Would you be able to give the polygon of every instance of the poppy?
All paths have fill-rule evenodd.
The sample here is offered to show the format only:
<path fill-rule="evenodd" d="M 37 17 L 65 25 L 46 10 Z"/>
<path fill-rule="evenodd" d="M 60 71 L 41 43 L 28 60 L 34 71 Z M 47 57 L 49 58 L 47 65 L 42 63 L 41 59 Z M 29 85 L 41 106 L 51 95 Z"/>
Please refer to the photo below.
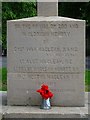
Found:
<path fill-rule="evenodd" d="M 47 99 L 53 97 L 53 93 L 49 90 L 48 86 L 43 84 L 41 87 L 41 89 L 38 89 L 37 92 L 39 92 L 41 95 L 43 99 Z"/>

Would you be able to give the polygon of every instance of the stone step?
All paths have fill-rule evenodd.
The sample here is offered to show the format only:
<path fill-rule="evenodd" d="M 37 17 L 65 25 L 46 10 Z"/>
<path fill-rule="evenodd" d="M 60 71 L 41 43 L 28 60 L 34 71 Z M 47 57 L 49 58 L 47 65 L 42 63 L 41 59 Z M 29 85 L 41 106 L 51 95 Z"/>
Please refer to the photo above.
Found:
<path fill-rule="evenodd" d="M 39 108 L 41 107 L 37 106 L 10 106 L 6 105 L 6 103 L 7 93 L 3 92 L 5 93 L 2 93 L 3 98 L 2 115 L 3 119 L 1 120 L 35 120 L 33 119 L 38 120 L 52 120 L 52 118 L 56 120 L 58 119 L 59 120 L 81 120 L 85 119 L 83 120 L 88 120 L 88 105 L 90 105 L 88 101 L 88 93 L 85 94 L 85 107 L 59 107 L 51 106 L 53 107 L 49 110 L 43 110 Z M 1 91 L 0 94 L 1 96 Z"/>

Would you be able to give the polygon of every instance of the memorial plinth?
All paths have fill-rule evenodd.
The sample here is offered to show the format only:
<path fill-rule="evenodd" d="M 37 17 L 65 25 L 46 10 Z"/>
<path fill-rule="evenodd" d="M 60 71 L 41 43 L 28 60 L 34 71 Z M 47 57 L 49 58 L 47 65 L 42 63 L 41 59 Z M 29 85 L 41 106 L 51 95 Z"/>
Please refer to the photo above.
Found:
<path fill-rule="evenodd" d="M 7 32 L 8 38 L 8 104 L 11 105 L 40 105 L 41 100 L 40 96 L 36 93 L 36 90 L 43 84 L 48 84 L 51 90 L 54 94 L 54 96 L 51 102 L 54 107 L 54 105 L 59 106 L 84 106 L 85 101 L 84 98 L 84 85 L 85 57 L 85 21 L 83 20 L 74 19 L 63 17 L 54 16 L 50 17 L 38 17 L 28 18 L 16 20 L 12 20 L 8 21 L 8 28 Z"/>

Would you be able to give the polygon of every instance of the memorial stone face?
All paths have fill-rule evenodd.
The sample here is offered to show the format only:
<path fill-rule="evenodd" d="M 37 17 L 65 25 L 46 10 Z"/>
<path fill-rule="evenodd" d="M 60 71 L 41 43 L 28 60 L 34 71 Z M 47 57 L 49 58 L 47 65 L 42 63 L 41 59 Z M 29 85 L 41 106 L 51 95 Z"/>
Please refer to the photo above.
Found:
<path fill-rule="evenodd" d="M 54 93 L 54 96 L 51 101 L 52 105 L 61 106 L 84 106 L 84 84 L 85 56 L 85 21 L 63 17 L 53 16 L 48 17 L 38 16 L 40 17 L 27 18 L 16 20 L 12 20 L 8 21 L 7 25 L 8 25 L 7 33 L 8 37 L 8 72 L 8 104 L 11 105 L 40 105 L 41 101 L 41 97 L 40 96 L 36 91 L 42 84 L 47 84 L 52 92 Z"/>

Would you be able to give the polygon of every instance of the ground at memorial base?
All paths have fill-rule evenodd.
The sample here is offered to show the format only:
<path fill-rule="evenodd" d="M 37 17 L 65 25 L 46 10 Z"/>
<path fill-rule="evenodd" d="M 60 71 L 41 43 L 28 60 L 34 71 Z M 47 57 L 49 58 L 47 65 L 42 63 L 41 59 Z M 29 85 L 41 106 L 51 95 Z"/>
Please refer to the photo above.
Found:
<path fill-rule="evenodd" d="M 84 120 L 82 119 L 88 120 L 88 108 L 90 104 L 88 101 L 88 94 L 90 94 L 90 93 L 87 93 L 86 91 L 85 96 L 85 107 L 57 107 L 53 106 L 50 110 L 43 110 L 39 108 L 41 107 L 37 106 L 8 106 L 6 105 L 7 101 L 6 98 L 7 100 L 7 93 L 5 92 L 4 91 L 2 95 L 3 97 L 3 101 L 2 105 L 3 103 L 2 110 L 2 120 L 29 120 L 33 119 L 31 120 L 37 119 L 35 120 L 40 120 L 41 117 L 43 119 L 41 120 L 45 119 L 43 120 L 49 120 L 50 118 L 54 118 L 52 119 L 56 118 L 58 119 L 59 117 L 59 120 L 75 120 L 73 119 L 78 120 Z"/>

